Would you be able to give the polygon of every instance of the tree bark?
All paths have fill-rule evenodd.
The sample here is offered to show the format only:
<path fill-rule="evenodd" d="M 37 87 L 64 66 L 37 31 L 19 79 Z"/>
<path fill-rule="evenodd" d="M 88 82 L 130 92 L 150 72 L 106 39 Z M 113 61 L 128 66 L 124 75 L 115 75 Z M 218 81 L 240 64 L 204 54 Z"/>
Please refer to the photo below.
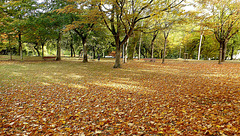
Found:
<path fill-rule="evenodd" d="M 158 32 L 154 32 L 152 41 L 151 42 L 151 58 L 155 57 L 154 56 L 154 42 L 157 36 Z"/>
<path fill-rule="evenodd" d="M 129 39 L 128 39 L 124 47 L 124 52 L 123 57 L 124 63 L 127 63 L 127 58 L 128 56 L 127 53 L 128 55 L 127 50 L 129 43 Z"/>
<path fill-rule="evenodd" d="M 42 59 L 44 59 L 44 43 L 41 43 L 42 47 Z"/>
<path fill-rule="evenodd" d="M 95 46 L 93 46 L 93 59 L 96 59 L 96 55 Z"/>
<path fill-rule="evenodd" d="M 10 59 L 12 62 L 12 51 L 11 42 L 10 35 L 8 35 L 9 37 L 9 42 L 10 54 Z M 2 39 L 1 40 L 2 42 Z"/>
<path fill-rule="evenodd" d="M 75 58 L 75 50 L 72 43 L 72 40 L 70 44 L 71 52 L 71 57 L 73 57 L 74 56 Z"/>
<path fill-rule="evenodd" d="M 116 50 L 116 56 L 115 63 L 113 67 L 114 68 L 120 68 L 120 51 L 121 49 L 120 40 L 118 36 L 115 36 Z"/>
<path fill-rule="evenodd" d="M 86 37 L 82 37 L 83 51 L 83 63 L 84 63 L 88 62 L 87 53 L 86 39 Z"/>
<path fill-rule="evenodd" d="M 70 30 L 71 39 L 70 43 L 71 53 L 71 57 L 73 57 L 74 56 L 75 58 L 75 50 L 73 46 L 73 36 Z"/>
<path fill-rule="evenodd" d="M 224 43 L 223 42 L 222 49 L 222 62 L 225 62 L 226 57 L 226 53 L 227 47 L 226 45 L 228 44 Z"/>
<path fill-rule="evenodd" d="M 19 53 L 21 61 L 23 61 L 23 56 L 22 45 L 21 36 L 21 32 L 18 34 L 19 38 L 19 42 L 18 40 L 19 44 Z"/>
<path fill-rule="evenodd" d="M 222 52 L 223 43 L 220 43 L 219 54 L 219 63 L 217 64 L 223 64 L 221 63 L 222 61 L 222 54 L 223 50 Z"/>
<path fill-rule="evenodd" d="M 41 56 L 39 51 L 38 48 L 38 43 L 35 43 L 34 49 L 35 49 L 39 57 Z"/>
<path fill-rule="evenodd" d="M 234 46 L 232 46 L 231 56 L 231 60 L 233 60 L 234 50 Z"/>
<path fill-rule="evenodd" d="M 165 61 L 166 49 L 167 42 L 167 38 L 165 38 L 164 45 L 163 55 L 162 60 L 162 65 Z"/>
<path fill-rule="evenodd" d="M 162 60 L 163 56 L 163 49 L 161 49 L 161 56 L 160 56 Z"/>
<path fill-rule="evenodd" d="M 201 48 L 202 42 L 202 38 L 203 36 L 201 32 L 199 47 L 198 54 L 198 60 L 200 60 Z"/>
<path fill-rule="evenodd" d="M 61 61 L 61 32 L 59 32 L 59 35 L 57 41 L 57 54 L 56 61 Z"/>
<path fill-rule="evenodd" d="M 72 29 L 81 37 L 83 46 L 83 63 L 84 63 L 88 62 L 87 53 L 87 46 L 86 44 L 87 40 L 87 36 L 90 34 L 86 33 L 88 34 L 81 33 L 76 29 Z"/>

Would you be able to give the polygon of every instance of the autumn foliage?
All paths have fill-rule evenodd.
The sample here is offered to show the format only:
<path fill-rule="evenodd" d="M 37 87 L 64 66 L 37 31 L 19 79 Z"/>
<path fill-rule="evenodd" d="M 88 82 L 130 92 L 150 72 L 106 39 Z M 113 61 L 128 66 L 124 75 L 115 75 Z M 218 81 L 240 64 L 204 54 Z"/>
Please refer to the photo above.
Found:
<path fill-rule="evenodd" d="M 0 61 L 0 135 L 79 135 L 163 135 L 167 134 L 180 135 L 240 135 L 240 74 L 240 63 L 233 63 L 227 62 L 222 65 L 209 61 L 188 61 L 190 62 L 168 60 L 165 64 L 161 64 L 160 59 L 155 62 L 134 61 L 127 64 L 123 64 L 121 69 L 113 69 L 112 66 L 114 62 L 109 60 L 93 61 L 86 63 L 82 63 L 72 60 L 65 60 L 60 62 L 48 61 L 32 61 L 18 62 Z"/>

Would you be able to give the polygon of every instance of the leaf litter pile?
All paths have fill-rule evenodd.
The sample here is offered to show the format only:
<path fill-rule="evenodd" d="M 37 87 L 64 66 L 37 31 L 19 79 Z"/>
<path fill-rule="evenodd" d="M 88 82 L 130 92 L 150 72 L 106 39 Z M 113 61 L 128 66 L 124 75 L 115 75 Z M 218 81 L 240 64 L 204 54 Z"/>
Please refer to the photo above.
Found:
<path fill-rule="evenodd" d="M 28 62 L 16 62 L 4 61 L 0 62 L 0 135 L 110 135 L 163 135 L 167 134 L 178 135 L 240 135 L 240 63 L 225 63 L 219 66 L 216 62 L 204 61 L 196 62 L 168 61 L 165 65 L 158 62 L 142 62 L 135 61 L 125 64 L 119 69 L 112 69 L 113 61 L 106 61 L 102 60 L 99 62 L 84 63 L 76 61 L 64 61 L 58 62 L 50 61 Z"/>

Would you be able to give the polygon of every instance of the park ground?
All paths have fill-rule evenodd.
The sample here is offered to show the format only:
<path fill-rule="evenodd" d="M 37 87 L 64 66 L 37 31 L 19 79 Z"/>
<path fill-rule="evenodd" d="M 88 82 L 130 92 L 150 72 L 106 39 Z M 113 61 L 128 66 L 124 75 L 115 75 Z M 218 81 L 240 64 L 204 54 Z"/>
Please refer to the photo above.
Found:
<path fill-rule="evenodd" d="M 77 59 L 64 58 L 62 61 L 42 61 L 39 59 L 32 58 L 24 61 L 0 61 L 0 135 L 103 135 L 198 135 L 240 135 L 240 61 L 233 62 L 228 61 L 220 65 L 215 61 L 202 61 L 166 60 L 166 64 L 161 64 L 161 59 L 154 62 L 139 61 L 135 60 L 124 64 L 118 69 L 113 69 L 114 59 L 90 60 L 89 63 L 83 63 Z"/>

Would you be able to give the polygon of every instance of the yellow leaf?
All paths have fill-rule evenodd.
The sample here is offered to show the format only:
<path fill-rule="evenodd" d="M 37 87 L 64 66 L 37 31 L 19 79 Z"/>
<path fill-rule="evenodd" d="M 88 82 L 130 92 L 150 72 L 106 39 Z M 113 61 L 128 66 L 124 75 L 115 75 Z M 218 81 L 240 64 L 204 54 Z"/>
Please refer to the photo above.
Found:
<path fill-rule="evenodd" d="M 71 128 L 65 128 L 66 131 L 71 131 Z"/>

